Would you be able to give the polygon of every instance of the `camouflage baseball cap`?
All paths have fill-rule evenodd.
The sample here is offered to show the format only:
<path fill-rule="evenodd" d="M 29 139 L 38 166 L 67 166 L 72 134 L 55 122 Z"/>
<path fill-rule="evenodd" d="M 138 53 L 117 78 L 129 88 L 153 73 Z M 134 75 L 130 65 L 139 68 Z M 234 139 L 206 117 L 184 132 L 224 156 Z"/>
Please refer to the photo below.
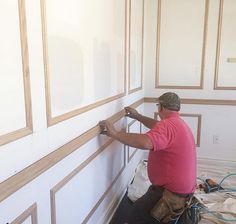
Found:
<path fill-rule="evenodd" d="M 159 102 L 164 108 L 175 111 L 179 111 L 180 109 L 180 99 L 178 95 L 172 92 L 167 92 L 165 93 L 158 98 Z"/>

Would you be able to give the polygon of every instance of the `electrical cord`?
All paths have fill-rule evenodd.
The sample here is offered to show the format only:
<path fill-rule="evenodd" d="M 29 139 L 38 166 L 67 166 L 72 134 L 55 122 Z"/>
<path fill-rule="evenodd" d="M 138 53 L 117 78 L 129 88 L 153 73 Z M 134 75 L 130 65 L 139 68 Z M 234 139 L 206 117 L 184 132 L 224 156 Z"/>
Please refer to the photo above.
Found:
<path fill-rule="evenodd" d="M 215 190 L 219 192 L 236 192 L 236 189 L 228 188 L 220 189 L 222 188 L 222 184 L 225 180 L 226 179 L 231 176 L 236 176 L 236 173 L 231 173 L 227 175 L 220 181 L 220 182 L 216 187 L 212 187 L 208 184 L 206 180 L 200 179 L 202 178 L 197 177 L 197 179 L 201 180 L 206 185 L 208 192 L 212 192 L 210 191 Z M 204 210 L 205 212 L 210 214 L 214 216 L 214 218 L 215 218 L 222 221 L 229 222 L 236 222 L 236 219 L 228 219 L 221 217 L 220 218 L 220 213 L 211 211 L 205 207 L 200 204 L 195 204 L 191 206 L 194 208 L 198 208 L 196 209 Z M 179 218 L 180 220 L 181 215 L 179 216 L 178 216 L 174 224 L 178 224 Z"/>
<path fill-rule="evenodd" d="M 222 221 L 231 222 L 236 222 L 236 218 L 234 219 L 228 219 L 221 217 L 220 218 L 220 214 L 219 212 L 215 212 L 211 211 L 205 207 L 201 205 L 193 205 L 193 207 L 198 208 L 198 209 L 203 210 L 207 213 L 211 214 L 212 215 L 217 219 Z"/>
<path fill-rule="evenodd" d="M 227 193 L 229 191 L 233 191 L 234 192 L 235 191 L 236 193 L 236 189 L 226 188 L 223 190 L 220 189 L 222 184 L 224 181 L 226 179 L 231 176 L 236 176 L 236 173 L 231 173 L 227 175 L 220 181 L 217 191 L 218 189 L 219 192 L 223 192 L 221 191 L 225 192 L 226 189 Z"/>

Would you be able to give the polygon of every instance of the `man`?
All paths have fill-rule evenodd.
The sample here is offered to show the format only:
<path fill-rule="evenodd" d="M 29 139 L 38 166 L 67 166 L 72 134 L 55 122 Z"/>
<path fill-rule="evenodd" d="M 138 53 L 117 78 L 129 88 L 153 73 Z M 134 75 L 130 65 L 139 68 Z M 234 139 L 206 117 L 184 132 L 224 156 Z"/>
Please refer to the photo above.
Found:
<path fill-rule="evenodd" d="M 136 110 L 129 107 L 125 108 L 127 117 L 136 119 L 151 130 L 144 134 L 118 132 L 109 121 L 102 121 L 99 123 L 103 134 L 105 134 L 129 146 L 146 150 L 149 150 L 148 167 L 148 175 L 152 184 L 145 195 L 138 199 L 134 204 L 127 221 L 128 224 L 140 224 L 163 223 L 174 223 L 170 221 L 177 218 L 183 211 L 183 209 L 195 190 L 196 184 L 196 151 L 194 138 L 190 129 L 186 123 L 181 119 L 179 114 L 180 106 L 180 99 L 176 93 L 168 92 L 158 97 L 158 114 L 161 120 L 159 121 L 140 115 Z M 166 214 L 166 208 L 168 208 L 168 214 Z"/>

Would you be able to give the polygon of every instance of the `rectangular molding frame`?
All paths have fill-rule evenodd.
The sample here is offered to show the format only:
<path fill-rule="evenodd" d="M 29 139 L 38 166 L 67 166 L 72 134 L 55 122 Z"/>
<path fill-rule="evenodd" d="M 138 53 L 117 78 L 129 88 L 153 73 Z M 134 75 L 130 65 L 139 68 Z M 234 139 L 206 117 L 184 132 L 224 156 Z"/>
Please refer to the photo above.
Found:
<path fill-rule="evenodd" d="M 159 83 L 160 75 L 159 68 L 160 48 L 160 35 L 161 13 L 161 0 L 158 0 L 158 4 L 157 23 L 157 39 L 156 44 L 157 42 L 156 49 L 156 73 L 155 88 L 162 89 L 203 89 L 204 76 L 205 64 L 206 41 L 207 35 L 208 22 L 209 4 L 209 0 L 205 0 L 205 10 L 204 21 L 203 38 L 202 49 L 201 68 L 200 81 L 200 85 L 194 86 L 189 86 L 161 85 Z"/>
<path fill-rule="evenodd" d="M 25 110 L 26 123 L 26 127 L 14 131 L 0 136 L 0 146 L 5 144 L 11 142 L 28 135 L 32 133 L 33 131 L 32 117 L 31 98 L 30 82 L 29 63 L 28 49 L 27 36 L 26 17 L 25 8 L 25 0 L 18 0 L 19 15 L 20 27 L 20 32 L 21 48 L 23 75 L 24 88 Z"/>
<path fill-rule="evenodd" d="M 46 13 L 46 9 L 45 11 L 46 5 L 45 0 L 40 0 L 41 4 L 41 9 L 42 27 L 43 51 L 44 65 L 45 83 L 46 99 L 47 121 L 48 126 L 51 126 L 55 124 L 73 117 L 80 114 L 88 111 L 105 104 L 115 100 L 124 96 L 125 96 L 126 90 L 126 51 L 127 45 L 126 47 L 127 39 L 127 0 L 124 0 L 125 8 L 125 22 L 124 27 L 125 31 L 124 44 L 124 92 L 93 103 L 60 115 L 53 117 L 52 118 L 51 105 L 50 83 L 49 66 L 49 62 L 48 64 L 49 59 L 48 52 L 47 30 Z"/>
<path fill-rule="evenodd" d="M 196 147 L 200 147 L 201 131 L 202 115 L 200 114 L 184 113 L 180 113 L 180 116 L 183 117 L 196 117 L 197 119 L 197 134 L 196 138 L 197 137 L 196 141 L 195 145 L 196 143 Z"/>
<path fill-rule="evenodd" d="M 131 154 L 130 152 L 130 148 L 131 147 L 127 146 L 128 152 L 128 159 L 127 157 L 128 161 L 128 164 L 130 162 L 138 150 L 136 147 L 135 151 Z M 134 120 L 129 123 L 127 129 L 128 127 L 128 134 L 130 132 L 130 128 L 135 122 L 139 122 L 136 120 Z M 140 132 L 138 133 L 141 133 L 141 129 L 142 127 L 140 122 Z"/>
<path fill-rule="evenodd" d="M 51 201 L 51 220 L 52 224 L 56 224 L 57 223 L 56 218 L 56 193 L 64 186 L 74 177 L 94 159 L 110 145 L 114 140 L 110 138 L 109 140 L 94 153 L 87 159 L 83 162 L 75 169 L 68 175 L 55 186 L 51 189 L 50 193 Z M 88 221 L 102 202 L 113 186 L 125 168 L 125 155 L 123 157 L 123 166 L 114 179 L 100 198 L 96 204 L 95 204 L 82 223 L 83 224 L 87 223 Z M 125 154 L 125 150 L 122 152 Z"/>
<path fill-rule="evenodd" d="M 131 59 L 130 61 L 131 56 L 130 52 L 131 40 L 131 9 L 132 5 L 131 1 L 133 0 L 129 0 L 129 43 L 128 62 L 128 86 L 128 93 L 131 94 L 142 89 L 143 87 L 143 58 L 144 36 L 144 0 L 142 0 L 142 33 L 142 38 L 141 55 L 141 74 L 141 86 L 133 89 L 131 89 L 130 81 L 131 83 L 130 72 L 130 65 Z"/>
<path fill-rule="evenodd" d="M 31 223 L 34 224 L 38 224 L 37 211 L 37 204 L 35 203 L 32 205 L 19 216 L 13 221 L 12 220 L 11 224 L 22 224 L 27 218 L 31 217 Z"/>
<path fill-rule="evenodd" d="M 195 144 L 196 147 L 200 147 L 200 141 L 201 131 L 202 115 L 200 114 L 184 113 L 180 113 L 180 117 L 196 117 L 197 119 L 197 136 L 196 136 L 197 138 Z M 158 114 L 158 112 L 154 112 L 154 119 L 157 120 Z"/>
<path fill-rule="evenodd" d="M 236 86 L 227 87 L 225 86 L 219 86 L 218 82 L 219 74 L 219 63 L 221 51 L 221 42 L 222 26 L 223 14 L 223 10 L 224 0 L 220 0 L 219 7 L 218 24 L 217 38 L 216 53 L 215 66 L 214 83 L 214 90 L 236 90 Z M 234 63 L 234 58 L 228 58 L 227 61 L 232 63 L 233 61 Z"/>

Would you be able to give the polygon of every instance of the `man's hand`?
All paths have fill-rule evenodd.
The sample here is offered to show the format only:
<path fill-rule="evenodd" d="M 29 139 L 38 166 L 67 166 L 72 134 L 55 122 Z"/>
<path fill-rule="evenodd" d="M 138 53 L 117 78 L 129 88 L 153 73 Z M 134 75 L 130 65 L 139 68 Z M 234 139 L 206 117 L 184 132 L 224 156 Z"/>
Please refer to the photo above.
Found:
<path fill-rule="evenodd" d="M 126 116 L 132 118 L 137 119 L 137 118 L 140 114 L 137 112 L 138 111 L 130 107 L 125 107 Z"/>
<path fill-rule="evenodd" d="M 101 130 L 101 134 L 107 135 L 108 136 L 113 137 L 115 136 L 117 132 L 114 127 L 113 124 L 112 124 L 107 120 L 103 120 L 99 122 L 100 130 Z"/>

